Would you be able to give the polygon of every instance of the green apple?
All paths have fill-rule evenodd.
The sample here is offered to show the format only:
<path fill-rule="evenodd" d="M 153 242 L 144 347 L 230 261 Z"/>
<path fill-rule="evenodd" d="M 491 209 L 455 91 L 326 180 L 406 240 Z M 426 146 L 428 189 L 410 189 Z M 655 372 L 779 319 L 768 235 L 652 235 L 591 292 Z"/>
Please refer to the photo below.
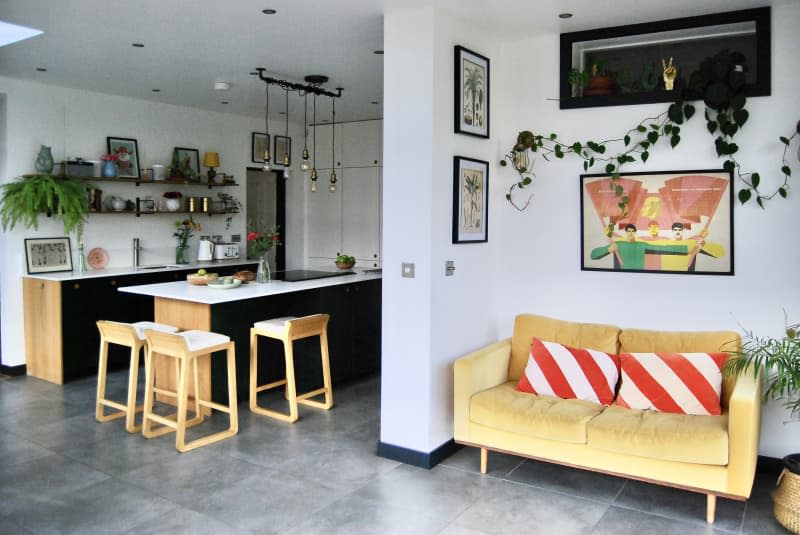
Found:
<path fill-rule="evenodd" d="M 197 275 L 202 276 L 207 274 L 207 270 L 202 268 L 197 271 Z"/>

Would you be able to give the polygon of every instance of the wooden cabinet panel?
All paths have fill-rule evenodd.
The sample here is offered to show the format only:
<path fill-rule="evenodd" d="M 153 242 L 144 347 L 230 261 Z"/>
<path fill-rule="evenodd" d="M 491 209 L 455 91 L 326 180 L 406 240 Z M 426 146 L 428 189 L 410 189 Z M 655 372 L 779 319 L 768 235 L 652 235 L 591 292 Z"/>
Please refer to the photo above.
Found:
<path fill-rule="evenodd" d="M 378 120 L 342 123 L 341 136 L 337 131 L 337 139 L 341 139 L 342 149 L 341 159 L 342 167 L 362 167 L 382 165 L 380 156 L 381 150 L 382 121 Z"/>

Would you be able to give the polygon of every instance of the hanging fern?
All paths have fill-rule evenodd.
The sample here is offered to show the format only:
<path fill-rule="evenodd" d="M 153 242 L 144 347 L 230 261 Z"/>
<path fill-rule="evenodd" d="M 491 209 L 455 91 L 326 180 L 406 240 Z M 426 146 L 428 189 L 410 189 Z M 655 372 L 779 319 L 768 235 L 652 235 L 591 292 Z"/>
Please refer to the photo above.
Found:
<path fill-rule="evenodd" d="M 35 175 L 30 177 L 17 179 L 16 181 L 0 185 L 2 192 L 0 199 L 0 222 L 5 230 L 12 230 L 19 222 L 27 228 L 39 229 L 39 216 L 44 213 L 55 218 L 62 220 L 65 234 L 74 231 L 81 231 L 89 211 L 87 186 L 78 179 L 66 179 L 56 178 L 51 175 Z"/>

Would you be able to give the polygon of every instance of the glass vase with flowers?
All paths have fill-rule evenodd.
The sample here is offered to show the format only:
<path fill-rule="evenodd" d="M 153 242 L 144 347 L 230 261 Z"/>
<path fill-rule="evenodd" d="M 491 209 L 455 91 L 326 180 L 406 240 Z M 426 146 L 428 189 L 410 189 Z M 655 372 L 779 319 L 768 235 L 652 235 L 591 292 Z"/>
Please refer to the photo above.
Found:
<path fill-rule="evenodd" d="M 263 231 L 248 229 L 247 238 L 251 245 L 251 249 L 259 258 L 256 280 L 259 283 L 266 283 L 270 282 L 271 275 L 267 255 L 272 248 L 281 244 L 280 238 L 279 227 L 274 225 Z"/>
<path fill-rule="evenodd" d="M 195 231 L 199 231 L 202 226 L 198 223 L 193 221 L 191 215 L 188 219 L 175 221 L 176 230 L 172 235 L 177 238 L 176 255 L 176 264 L 188 264 L 188 239 L 193 235 Z"/>

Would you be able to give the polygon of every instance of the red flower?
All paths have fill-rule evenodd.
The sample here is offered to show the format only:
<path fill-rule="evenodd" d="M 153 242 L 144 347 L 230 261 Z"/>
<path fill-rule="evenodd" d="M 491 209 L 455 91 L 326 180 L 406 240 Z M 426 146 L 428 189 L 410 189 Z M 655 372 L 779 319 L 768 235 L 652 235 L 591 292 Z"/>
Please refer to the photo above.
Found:
<path fill-rule="evenodd" d="M 257 240 L 260 236 L 261 235 L 257 232 L 253 231 L 249 231 L 247 235 L 247 241 L 253 241 Z"/>

